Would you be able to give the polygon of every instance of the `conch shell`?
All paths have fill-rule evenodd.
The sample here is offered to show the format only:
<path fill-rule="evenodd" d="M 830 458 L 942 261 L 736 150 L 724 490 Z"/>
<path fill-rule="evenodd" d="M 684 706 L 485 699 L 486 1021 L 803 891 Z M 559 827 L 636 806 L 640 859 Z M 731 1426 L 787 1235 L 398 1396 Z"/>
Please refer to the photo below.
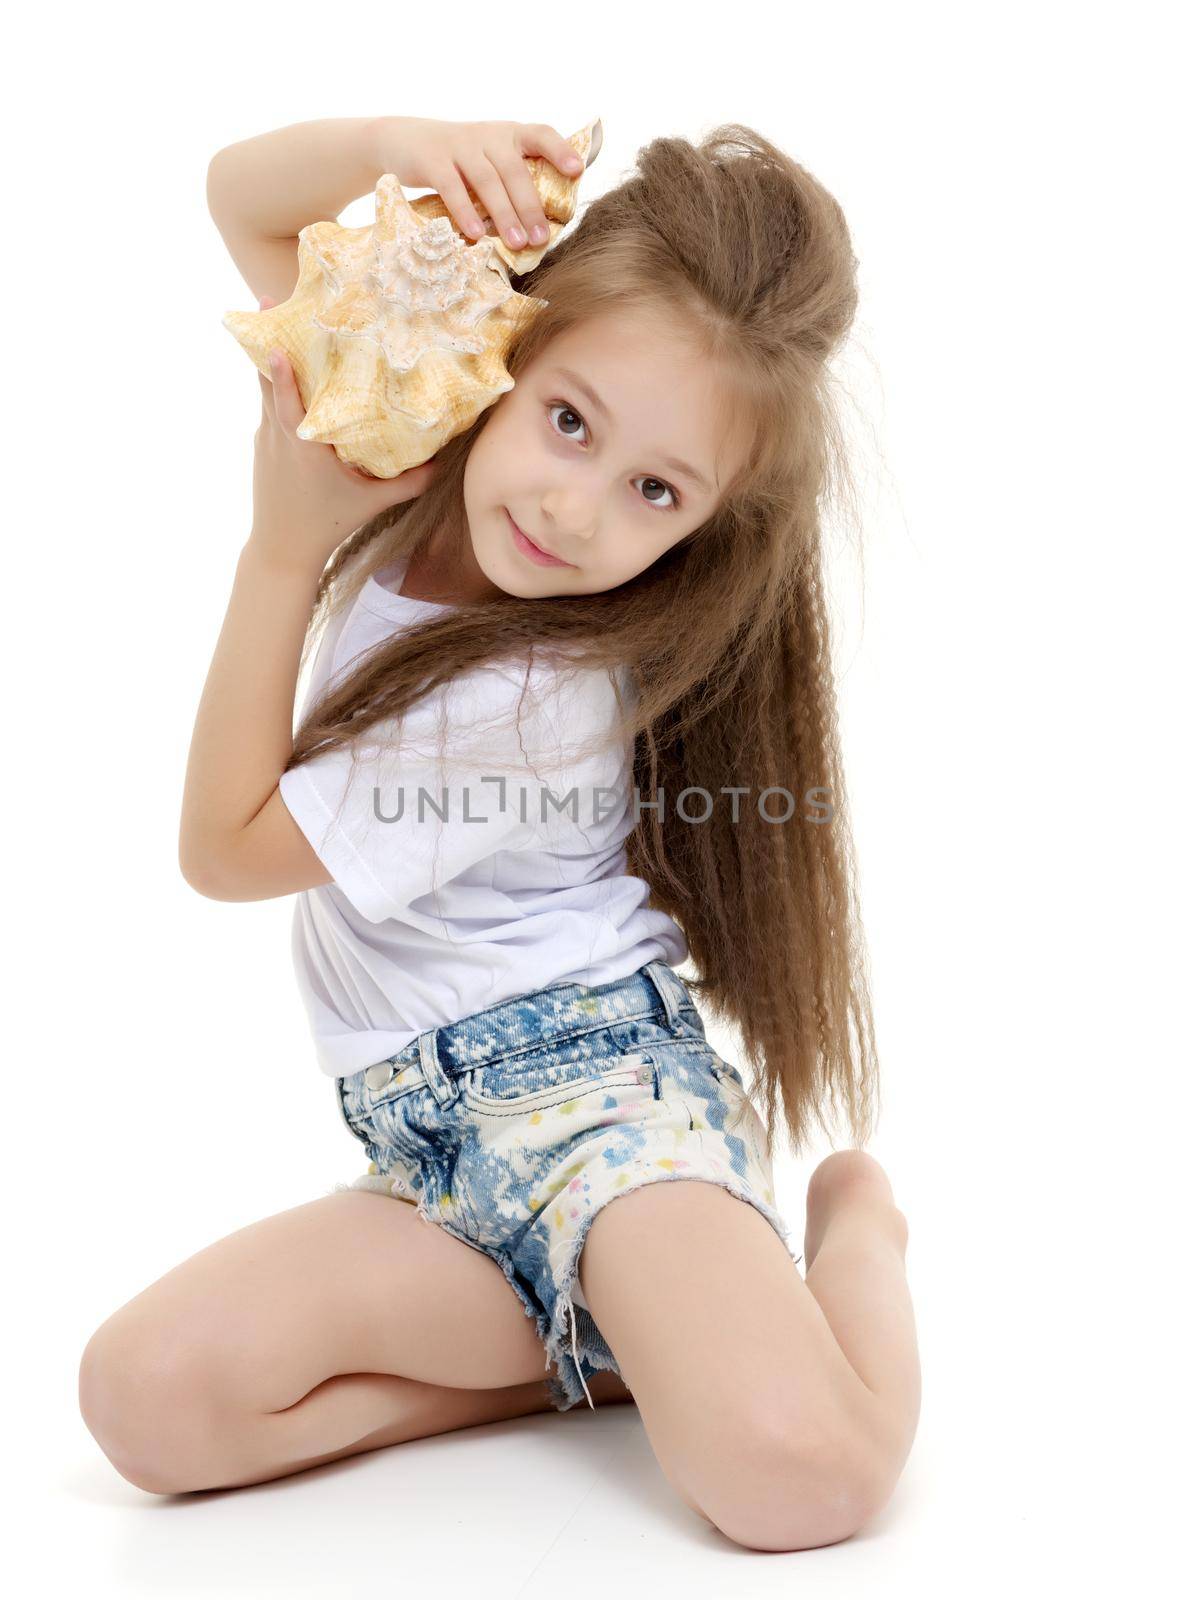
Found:
<path fill-rule="evenodd" d="M 494 223 L 473 191 L 467 190 L 488 231 L 476 243 L 461 233 L 436 192 L 408 201 L 395 174 L 381 174 L 375 189 L 376 215 L 372 225 L 350 229 L 327 219 L 303 227 L 298 236 L 299 280 L 288 301 L 258 312 L 231 311 L 221 319 L 264 376 L 270 377 L 269 352 L 279 346 L 290 360 L 306 412 L 298 437 L 332 444 L 340 460 L 379 478 L 391 478 L 425 461 L 515 385 L 504 359 L 518 330 L 549 303 L 513 289 L 507 271 L 528 272 L 554 244 L 574 213 L 580 176 L 569 179 L 543 157 L 525 160 L 549 224 L 546 243 L 512 251 L 494 231 Z M 603 132 L 599 118 L 567 139 L 588 167 L 599 150 Z"/>

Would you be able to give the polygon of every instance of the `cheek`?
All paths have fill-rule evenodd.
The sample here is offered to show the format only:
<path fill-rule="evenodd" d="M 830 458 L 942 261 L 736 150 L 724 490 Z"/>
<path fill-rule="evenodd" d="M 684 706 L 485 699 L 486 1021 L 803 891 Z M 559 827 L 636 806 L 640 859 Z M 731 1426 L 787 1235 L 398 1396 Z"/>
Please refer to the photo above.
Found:
<path fill-rule="evenodd" d="M 490 432 L 486 430 L 477 437 L 465 462 L 463 484 L 464 496 L 478 496 L 481 492 L 485 492 L 493 474 L 492 470 L 493 454 Z"/>
<path fill-rule="evenodd" d="M 513 430 L 502 414 L 494 411 L 478 436 L 467 459 L 464 475 L 464 484 L 475 483 L 487 494 L 505 478 L 506 468 L 512 461 L 521 459 L 522 453 L 515 449 L 516 441 L 511 438 Z"/>

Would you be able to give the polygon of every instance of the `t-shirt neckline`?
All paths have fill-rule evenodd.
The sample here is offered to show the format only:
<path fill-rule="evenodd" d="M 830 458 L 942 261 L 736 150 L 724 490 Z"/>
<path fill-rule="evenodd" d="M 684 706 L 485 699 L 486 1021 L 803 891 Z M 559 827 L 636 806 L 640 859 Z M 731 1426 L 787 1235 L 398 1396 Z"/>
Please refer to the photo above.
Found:
<path fill-rule="evenodd" d="M 455 609 L 452 605 L 419 599 L 396 592 L 396 586 L 402 579 L 408 564 L 408 557 L 401 557 L 387 564 L 369 576 L 364 587 L 364 596 L 375 611 L 391 618 L 401 618 L 424 614 L 441 614 Z"/>

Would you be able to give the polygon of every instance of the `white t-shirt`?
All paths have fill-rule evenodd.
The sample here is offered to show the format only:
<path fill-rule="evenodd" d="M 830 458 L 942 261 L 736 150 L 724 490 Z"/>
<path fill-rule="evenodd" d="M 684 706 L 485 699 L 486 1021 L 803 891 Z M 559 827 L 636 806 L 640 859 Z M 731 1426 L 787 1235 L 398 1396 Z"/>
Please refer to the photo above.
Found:
<path fill-rule="evenodd" d="M 582 746 L 611 724 L 618 704 L 604 671 L 553 666 L 536 654 L 526 687 L 524 661 L 472 670 L 419 701 L 402 719 L 383 719 L 352 745 L 313 759 L 281 775 L 281 797 L 334 881 L 297 894 L 293 923 L 292 958 L 324 1074 L 343 1077 L 403 1050 L 419 1033 L 565 979 L 597 986 L 626 976 L 654 958 L 675 966 L 687 958 L 686 938 L 673 918 L 648 906 L 649 887 L 629 872 L 624 843 L 636 820 L 627 792 L 629 751 L 614 740 L 591 755 Z M 397 594 L 406 563 L 400 561 L 368 578 L 351 605 L 328 625 L 315 659 L 304 710 L 362 651 L 448 607 Z"/>

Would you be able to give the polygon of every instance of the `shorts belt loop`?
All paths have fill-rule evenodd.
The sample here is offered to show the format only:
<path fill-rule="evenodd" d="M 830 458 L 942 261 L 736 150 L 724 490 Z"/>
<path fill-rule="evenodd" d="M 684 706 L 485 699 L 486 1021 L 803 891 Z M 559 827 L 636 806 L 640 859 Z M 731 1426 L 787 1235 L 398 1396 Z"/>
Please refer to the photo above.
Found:
<path fill-rule="evenodd" d="M 345 1077 L 338 1077 L 333 1080 L 339 1116 L 341 1120 L 351 1133 L 356 1133 L 350 1120 L 345 1101 Z"/>
<path fill-rule="evenodd" d="M 647 964 L 646 970 L 659 994 L 664 1009 L 666 1025 L 673 1032 L 680 1032 L 680 1000 L 677 986 L 679 982 L 670 968 L 660 960 L 656 959 Z"/>
<path fill-rule="evenodd" d="M 458 1091 L 445 1072 L 440 1062 L 436 1044 L 437 1028 L 423 1031 L 418 1038 L 420 1061 L 423 1075 L 428 1086 L 441 1107 L 448 1106 L 456 1100 Z"/>

